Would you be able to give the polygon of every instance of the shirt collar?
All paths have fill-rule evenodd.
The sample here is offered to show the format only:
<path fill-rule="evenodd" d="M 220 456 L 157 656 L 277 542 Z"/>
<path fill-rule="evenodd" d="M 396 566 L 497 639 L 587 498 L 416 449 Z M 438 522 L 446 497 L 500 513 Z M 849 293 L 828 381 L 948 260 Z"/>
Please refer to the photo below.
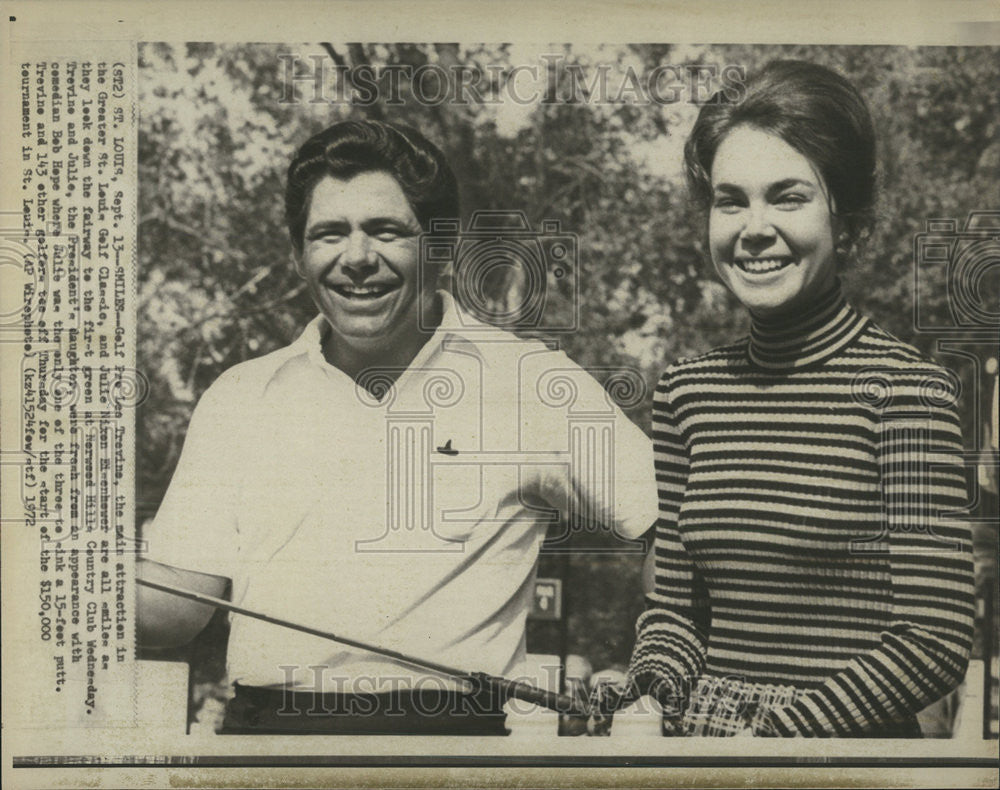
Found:
<path fill-rule="evenodd" d="M 442 305 L 442 320 L 432 336 L 418 354 L 416 360 L 425 360 L 443 349 L 447 341 L 457 340 L 473 344 L 484 336 L 501 331 L 477 320 L 459 307 L 450 293 L 439 289 L 437 293 Z M 293 356 L 306 355 L 310 363 L 323 369 L 332 368 L 323 355 L 322 344 L 330 329 L 323 315 L 319 314 L 307 324 L 300 335 L 289 348 Z"/>

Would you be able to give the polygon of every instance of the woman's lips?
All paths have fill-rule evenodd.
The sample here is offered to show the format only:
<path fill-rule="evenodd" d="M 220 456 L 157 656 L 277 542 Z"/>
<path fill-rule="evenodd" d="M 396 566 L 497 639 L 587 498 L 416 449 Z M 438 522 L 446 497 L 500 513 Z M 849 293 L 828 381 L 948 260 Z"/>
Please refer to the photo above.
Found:
<path fill-rule="evenodd" d="M 789 257 L 779 256 L 775 257 L 745 258 L 737 258 L 734 263 L 740 270 L 748 274 L 755 275 L 769 274 L 780 270 L 793 263 L 793 259 Z"/>

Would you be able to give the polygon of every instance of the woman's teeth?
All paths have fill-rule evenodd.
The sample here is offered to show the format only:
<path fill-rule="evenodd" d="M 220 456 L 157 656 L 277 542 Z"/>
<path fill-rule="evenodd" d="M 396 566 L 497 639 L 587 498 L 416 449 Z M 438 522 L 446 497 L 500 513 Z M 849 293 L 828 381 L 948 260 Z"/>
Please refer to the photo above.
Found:
<path fill-rule="evenodd" d="M 753 274 L 764 274 L 777 271 L 792 262 L 786 258 L 760 258 L 758 259 L 738 259 L 736 262 L 741 270 Z"/>

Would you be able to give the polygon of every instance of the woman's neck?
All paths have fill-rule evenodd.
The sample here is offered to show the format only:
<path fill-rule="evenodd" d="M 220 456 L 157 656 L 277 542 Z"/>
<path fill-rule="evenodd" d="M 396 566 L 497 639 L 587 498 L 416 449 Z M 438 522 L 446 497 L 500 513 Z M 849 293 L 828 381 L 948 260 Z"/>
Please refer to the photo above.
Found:
<path fill-rule="evenodd" d="M 867 320 L 846 303 L 838 280 L 808 305 L 801 306 L 794 311 L 766 316 L 751 314 L 751 329 L 748 353 L 751 361 L 762 368 L 778 370 L 798 368 L 817 363 L 830 357 L 849 343 L 861 331 Z"/>

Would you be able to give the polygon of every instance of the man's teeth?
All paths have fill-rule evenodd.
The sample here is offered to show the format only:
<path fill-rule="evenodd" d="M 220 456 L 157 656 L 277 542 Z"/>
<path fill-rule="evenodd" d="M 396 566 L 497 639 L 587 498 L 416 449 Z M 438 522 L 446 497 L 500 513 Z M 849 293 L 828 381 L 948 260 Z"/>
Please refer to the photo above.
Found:
<path fill-rule="evenodd" d="M 351 297 L 378 297 L 383 295 L 392 290 L 392 286 L 335 286 L 334 289 L 343 295 Z"/>
<path fill-rule="evenodd" d="M 737 263 L 741 269 L 749 273 L 758 274 L 762 274 L 776 271 L 782 268 L 791 261 L 786 258 L 762 258 L 753 260 L 745 259 L 738 260 Z"/>

